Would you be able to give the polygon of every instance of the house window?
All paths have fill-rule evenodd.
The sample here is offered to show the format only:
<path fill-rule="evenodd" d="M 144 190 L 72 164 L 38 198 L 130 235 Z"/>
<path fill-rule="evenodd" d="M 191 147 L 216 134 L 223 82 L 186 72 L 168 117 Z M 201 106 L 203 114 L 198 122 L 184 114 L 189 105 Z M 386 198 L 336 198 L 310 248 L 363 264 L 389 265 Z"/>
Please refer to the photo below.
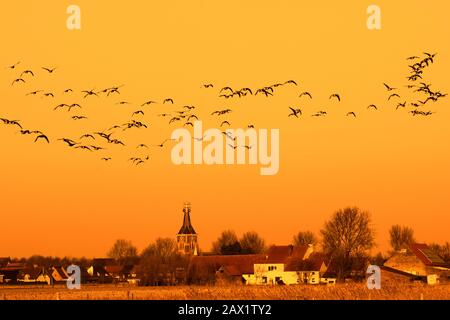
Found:
<path fill-rule="evenodd" d="M 268 269 L 268 271 L 272 271 L 276 270 L 276 266 L 269 266 Z"/>
<path fill-rule="evenodd" d="M 262 277 L 262 283 L 265 284 L 267 283 L 267 277 Z"/>

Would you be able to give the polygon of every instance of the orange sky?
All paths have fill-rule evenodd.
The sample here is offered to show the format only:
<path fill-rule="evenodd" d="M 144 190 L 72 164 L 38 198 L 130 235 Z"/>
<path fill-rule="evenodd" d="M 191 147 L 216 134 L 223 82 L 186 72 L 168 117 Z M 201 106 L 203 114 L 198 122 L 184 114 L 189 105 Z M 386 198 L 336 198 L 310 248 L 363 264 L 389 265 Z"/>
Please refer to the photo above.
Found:
<path fill-rule="evenodd" d="M 239 234 L 249 230 L 256 230 L 270 243 L 287 244 L 298 230 L 310 230 L 317 233 L 335 210 L 347 206 L 357 206 L 370 212 L 377 235 L 377 250 L 388 250 L 388 229 L 393 224 L 400 223 L 414 228 L 417 240 L 427 242 L 448 242 L 450 204 L 448 184 L 450 177 L 449 119 L 448 98 L 423 108 L 437 112 L 430 117 L 413 117 L 405 110 L 395 111 L 395 102 L 388 102 L 383 81 L 401 89 L 402 100 L 413 101 L 404 87 L 408 70 L 406 57 L 427 51 L 438 52 L 435 63 L 425 71 L 425 79 L 434 90 L 449 91 L 450 52 L 448 15 L 450 3 L 443 0 L 424 6 L 422 1 L 375 1 L 382 8 L 382 31 L 369 31 L 366 27 L 366 9 L 373 1 L 347 1 L 343 3 L 328 1 L 144 1 L 75 1 L 82 9 L 82 31 L 69 31 L 66 27 L 66 8 L 73 1 L 19 1 L 2 4 L 0 19 L 2 38 L 0 77 L 1 106 L 0 117 L 20 120 L 26 128 L 44 131 L 53 143 L 33 143 L 32 137 L 17 135 L 17 129 L 0 124 L 1 207 L 0 256 L 27 256 L 32 254 L 80 256 L 103 256 L 117 237 L 129 239 L 141 250 L 157 237 L 174 237 L 181 224 L 183 201 L 192 202 L 192 221 L 199 235 L 200 247 L 205 251 L 223 229 L 233 229 Z M 126 159 L 141 154 L 135 147 L 139 143 L 154 145 L 169 137 L 176 125 L 168 126 L 168 118 L 159 118 L 156 114 L 178 110 L 184 105 L 194 105 L 205 127 L 218 127 L 221 121 L 209 115 L 213 110 L 231 108 L 234 112 L 227 118 L 234 128 L 244 128 L 251 123 L 258 128 L 280 128 L 280 172 L 274 176 L 259 176 L 259 166 L 174 166 L 170 159 L 170 149 L 149 148 L 150 161 L 141 167 L 132 166 Z M 111 146 L 98 153 L 70 149 L 56 139 L 64 137 L 75 139 L 85 133 L 101 130 L 131 120 L 131 112 L 144 108 L 146 115 L 137 119 L 150 124 L 149 129 L 135 129 L 116 135 L 126 141 L 127 147 Z M 217 97 L 221 86 L 257 88 L 294 78 L 300 85 L 280 88 L 273 97 L 254 96 L 229 100 Z M 97 89 L 124 84 L 120 96 L 83 99 L 80 90 Z M 58 103 L 82 103 L 82 112 L 52 111 Z M 11 86 L 11 82 L 26 68 L 36 72 L 36 78 L 27 77 L 27 83 Z M 175 99 L 174 106 L 159 104 L 141 108 L 140 104 L 148 100 L 160 101 L 168 97 Z M 24 95 L 38 89 L 55 92 L 55 99 Z M 298 119 L 287 118 L 289 105 L 302 108 L 304 115 Z M 330 102 L 329 95 L 335 92 L 341 93 L 342 103 Z M 76 114 L 87 115 L 89 120 L 75 122 L 69 118 Z M 314 95 L 312 101 L 297 96 L 306 89 Z M 326 118 L 309 117 L 320 109 L 329 112 Z M 46 74 L 42 66 L 59 67 L 53 75 Z M 61 95 L 69 87 L 77 91 L 69 97 Z M 16 72 L 5 67 L 21 60 Z M 380 108 L 378 112 L 365 109 L 372 102 Z M 356 119 L 344 116 L 349 110 L 358 113 Z M 201 84 L 215 83 L 214 89 L 202 89 Z M 106 164 L 99 160 L 105 155 L 114 159 Z M 131 101 L 129 106 L 115 105 L 122 100 Z"/>

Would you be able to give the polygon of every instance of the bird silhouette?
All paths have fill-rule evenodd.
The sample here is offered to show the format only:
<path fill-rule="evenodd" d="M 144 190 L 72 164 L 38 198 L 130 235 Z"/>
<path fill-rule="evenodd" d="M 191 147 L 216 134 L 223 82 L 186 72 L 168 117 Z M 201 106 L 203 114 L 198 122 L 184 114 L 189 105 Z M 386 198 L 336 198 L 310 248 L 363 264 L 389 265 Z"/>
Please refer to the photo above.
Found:
<path fill-rule="evenodd" d="M 72 119 L 74 120 L 78 120 L 89 119 L 85 116 L 72 116 Z"/>
<path fill-rule="evenodd" d="M 106 162 L 110 161 L 113 159 L 110 157 L 104 157 L 102 158 L 100 159 Z"/>
<path fill-rule="evenodd" d="M 52 68 L 42 67 L 42 69 L 46 71 L 50 74 L 52 74 L 57 68 L 58 67 Z"/>
<path fill-rule="evenodd" d="M 398 103 L 396 109 L 397 111 L 400 107 L 404 107 L 402 108 L 406 107 L 406 101 L 403 103 Z"/>
<path fill-rule="evenodd" d="M 34 74 L 32 70 L 26 70 L 22 72 L 20 76 L 21 77 L 24 75 L 29 74 L 34 77 Z"/>
<path fill-rule="evenodd" d="M 43 91 L 41 90 L 35 90 L 37 91 L 33 91 L 26 94 L 26 96 L 31 95 L 38 95 L 36 94 Z"/>
<path fill-rule="evenodd" d="M 6 125 L 14 125 L 20 127 L 22 129 L 23 129 L 19 122 L 19 120 L 11 120 L 3 118 L 0 118 L 0 122 L 1 121 Z"/>
<path fill-rule="evenodd" d="M 297 86 L 297 82 L 293 80 L 289 80 L 284 83 L 285 84 L 292 84 L 296 86 Z"/>
<path fill-rule="evenodd" d="M 306 96 L 307 96 L 311 99 L 312 99 L 312 95 L 308 92 L 304 91 L 306 92 L 302 92 L 299 96 L 299 97 Z"/>
<path fill-rule="evenodd" d="M 163 104 L 169 103 L 173 104 L 174 103 L 173 99 L 169 98 L 166 98 L 163 102 Z"/>
<path fill-rule="evenodd" d="M 78 143 L 70 139 L 66 138 L 60 138 L 62 139 L 58 139 L 58 141 L 62 141 L 68 145 L 69 147 L 73 147 L 77 145 Z"/>
<path fill-rule="evenodd" d="M 73 103 L 75 104 L 70 104 L 72 105 L 68 106 L 68 111 L 70 112 L 72 108 L 80 108 L 80 109 L 82 108 L 81 105 L 77 104 L 79 103 Z"/>
<path fill-rule="evenodd" d="M 168 139 L 164 140 L 161 144 L 155 146 L 162 148 L 163 148 L 165 144 L 169 141 L 174 141 L 174 139 Z"/>
<path fill-rule="evenodd" d="M 73 92 L 73 90 L 69 88 L 63 91 L 64 95 L 65 94 Z"/>
<path fill-rule="evenodd" d="M 221 89 L 219 93 L 223 93 L 221 92 L 226 91 L 234 92 L 232 88 L 228 86 L 222 88 Z"/>
<path fill-rule="evenodd" d="M 34 142 L 36 142 L 40 139 L 46 140 L 48 144 L 49 142 L 50 144 L 50 142 L 47 136 L 43 134 L 41 134 L 36 137 Z"/>
<path fill-rule="evenodd" d="M 13 80 L 11 85 L 13 86 L 15 83 L 21 83 L 19 82 L 26 83 L 26 82 L 25 80 L 21 78 L 16 78 L 18 79 Z"/>
<path fill-rule="evenodd" d="M 225 120 L 226 121 L 223 121 L 220 125 L 221 128 L 223 126 L 226 125 L 230 126 L 230 123 L 229 122 Z"/>
<path fill-rule="evenodd" d="M 136 115 L 140 115 L 138 114 L 143 115 L 144 115 L 144 112 L 141 110 L 137 110 L 139 111 L 136 111 L 132 113 L 132 117 Z"/>
<path fill-rule="evenodd" d="M 95 137 L 91 134 L 85 134 L 81 136 L 80 139 L 90 138 L 94 140 L 95 140 Z"/>
<path fill-rule="evenodd" d="M 329 99 L 331 99 L 335 98 L 339 101 L 341 101 L 340 95 L 335 93 L 335 94 L 330 95 Z"/>
<path fill-rule="evenodd" d="M 151 101 L 147 101 L 142 104 L 141 107 L 153 104 L 156 104 L 156 102 L 154 101 L 149 100 Z"/>
<path fill-rule="evenodd" d="M 373 104 L 372 104 L 368 106 L 367 109 L 374 108 L 376 110 L 378 110 L 377 106 Z"/>
<path fill-rule="evenodd" d="M 202 87 L 205 88 L 212 88 L 215 86 L 213 84 L 209 83 L 207 84 L 203 84 Z"/>
<path fill-rule="evenodd" d="M 388 98 L 388 102 L 391 98 L 395 97 L 400 98 L 400 94 L 399 96 L 397 93 L 393 93 L 395 94 L 391 94 Z"/>
<path fill-rule="evenodd" d="M 44 93 L 43 96 L 46 97 L 50 97 L 54 98 L 54 94 L 50 92 L 46 92 L 48 93 Z"/>
<path fill-rule="evenodd" d="M 295 109 L 291 107 L 288 108 L 293 112 L 289 114 L 288 117 L 293 116 L 295 116 L 297 119 L 299 114 L 302 115 L 302 113 L 301 109 Z"/>
<path fill-rule="evenodd" d="M 84 93 L 85 93 L 84 98 L 87 98 L 89 96 L 97 96 L 98 98 L 98 94 L 93 90 L 85 90 L 81 92 Z"/>
<path fill-rule="evenodd" d="M 356 118 L 356 116 L 355 112 L 349 112 L 345 115 L 349 116 L 352 115 Z"/>
<path fill-rule="evenodd" d="M 16 63 L 7 67 L 10 69 L 15 69 L 21 62 L 20 61 Z"/>
<path fill-rule="evenodd" d="M 387 91 L 389 91 L 396 90 L 396 88 L 390 87 L 388 84 L 384 83 L 382 84 L 386 87 Z"/>

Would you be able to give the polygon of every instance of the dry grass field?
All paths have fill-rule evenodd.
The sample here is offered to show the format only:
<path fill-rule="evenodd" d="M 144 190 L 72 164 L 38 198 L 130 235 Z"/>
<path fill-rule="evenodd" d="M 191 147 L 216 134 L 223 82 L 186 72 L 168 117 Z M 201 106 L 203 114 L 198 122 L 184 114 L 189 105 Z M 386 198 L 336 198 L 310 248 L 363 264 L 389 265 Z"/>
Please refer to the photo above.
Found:
<path fill-rule="evenodd" d="M 54 287 L 43 286 L 39 287 L 0 287 L 0 300 L 128 300 L 236 300 L 240 299 L 247 300 L 331 300 L 422 300 L 450 300 L 450 285 L 446 284 L 431 286 L 420 283 L 398 283 L 386 284 L 379 290 L 368 290 L 364 283 L 349 283 L 330 286 L 299 285 L 293 286 L 245 286 L 237 285 L 203 286 L 153 287 L 118 286 L 110 285 L 83 286 L 80 290 L 69 290 L 62 286 Z"/>

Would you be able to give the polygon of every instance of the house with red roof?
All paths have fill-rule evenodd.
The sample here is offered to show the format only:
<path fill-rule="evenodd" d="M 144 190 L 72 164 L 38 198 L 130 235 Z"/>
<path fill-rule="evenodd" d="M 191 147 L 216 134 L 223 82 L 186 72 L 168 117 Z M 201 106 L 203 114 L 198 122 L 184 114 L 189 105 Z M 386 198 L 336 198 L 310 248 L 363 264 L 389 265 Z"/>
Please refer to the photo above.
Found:
<path fill-rule="evenodd" d="M 252 273 L 244 274 L 243 277 L 247 284 L 259 285 L 276 284 L 283 284 L 287 285 L 294 284 L 321 284 L 321 275 L 326 272 L 329 262 L 323 254 L 314 252 L 313 245 L 307 245 L 297 246 L 289 245 L 287 246 L 274 246 L 270 247 L 265 258 L 254 265 Z M 335 283 L 335 279 L 326 279 L 326 282 L 330 284 Z"/>

